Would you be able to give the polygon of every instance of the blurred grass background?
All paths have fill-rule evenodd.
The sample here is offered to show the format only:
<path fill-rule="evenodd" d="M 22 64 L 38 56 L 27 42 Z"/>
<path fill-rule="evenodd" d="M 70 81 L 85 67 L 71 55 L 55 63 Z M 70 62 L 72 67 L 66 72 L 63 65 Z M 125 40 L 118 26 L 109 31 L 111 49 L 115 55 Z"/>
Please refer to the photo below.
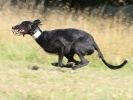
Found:
<path fill-rule="evenodd" d="M 32 38 L 28 36 L 24 37 L 19 37 L 12 34 L 11 27 L 24 20 L 33 20 L 38 18 L 41 19 L 43 25 L 41 26 L 42 30 L 50 30 L 60 28 L 75 28 L 84 30 L 93 35 L 93 36 L 95 40 L 99 45 L 103 53 L 108 57 L 105 58 L 110 59 L 114 58 L 116 60 L 120 60 L 126 58 L 132 58 L 133 51 L 133 47 L 131 44 L 133 40 L 133 38 L 132 34 L 133 28 L 132 24 L 129 24 L 125 22 L 124 23 L 122 19 L 118 19 L 117 17 L 111 18 L 105 18 L 107 19 L 96 17 L 98 16 L 88 16 L 82 13 L 78 14 L 74 16 L 70 13 L 66 11 L 57 10 L 46 13 L 43 15 L 37 11 L 33 13 L 34 12 L 30 11 L 25 10 L 27 9 L 19 10 L 18 11 L 13 9 L 12 12 L 8 9 L 4 10 L 4 11 L 0 13 L 0 22 L 2 23 L 0 29 L 1 33 L 0 34 L 0 46 L 1 54 L 0 59 L 19 60 L 31 61 L 34 60 L 40 61 L 44 60 L 42 59 L 45 54 L 35 42 Z"/>
<path fill-rule="evenodd" d="M 116 16 L 112 17 L 105 18 L 100 16 L 89 15 L 85 12 L 79 11 L 76 13 L 73 11 L 69 13 L 69 8 L 62 9 L 50 10 L 44 13 L 37 9 L 27 9 L 27 7 L 21 9 L 17 8 L 13 8 L 6 5 L 0 12 L 0 20 L 1 24 L 0 29 L 0 99 L 3 100 L 133 100 L 133 90 L 132 86 L 133 82 L 133 46 L 133 25 L 127 21 L 123 19 L 125 15 L 120 15 L 121 17 Z M 91 56 L 85 57 L 90 60 L 90 64 L 83 68 L 73 71 L 70 69 L 60 68 L 56 68 L 49 63 L 57 61 L 57 56 L 49 54 L 45 52 L 37 45 L 32 37 L 28 36 L 23 37 L 21 36 L 15 36 L 12 32 L 11 27 L 22 21 L 27 20 L 33 20 L 35 19 L 40 19 L 43 25 L 41 27 L 42 30 L 50 30 L 60 28 L 74 28 L 81 29 L 86 31 L 92 35 L 99 46 L 105 57 L 109 62 L 115 64 L 119 64 L 122 60 L 128 58 L 129 62 L 126 66 L 121 69 L 117 70 L 111 70 L 104 65 L 98 57 L 96 53 Z M 41 69 L 35 71 L 28 68 L 35 65 L 36 65 Z"/>

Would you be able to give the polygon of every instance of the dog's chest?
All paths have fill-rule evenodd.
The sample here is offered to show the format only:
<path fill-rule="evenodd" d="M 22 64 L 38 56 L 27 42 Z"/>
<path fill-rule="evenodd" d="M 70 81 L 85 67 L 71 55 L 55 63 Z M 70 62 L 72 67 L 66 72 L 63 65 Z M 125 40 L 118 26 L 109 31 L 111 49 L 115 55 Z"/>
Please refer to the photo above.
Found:
<path fill-rule="evenodd" d="M 51 53 L 57 53 L 58 47 L 54 40 L 47 39 L 49 40 L 45 39 L 44 40 L 40 40 L 38 43 L 46 52 Z"/>
<path fill-rule="evenodd" d="M 44 39 L 40 39 L 37 41 L 40 46 L 47 52 L 50 53 L 54 53 L 54 54 L 58 53 L 61 48 L 64 47 L 64 53 L 67 52 L 65 53 L 69 52 L 70 48 L 70 43 L 65 41 L 61 39 L 53 39 L 55 38 L 51 39 L 47 38 L 47 40 L 45 37 Z"/>
<path fill-rule="evenodd" d="M 49 43 L 45 43 L 43 47 L 44 50 L 49 53 L 57 53 L 58 49 L 57 48 L 53 43 L 52 45 L 49 41 Z"/>

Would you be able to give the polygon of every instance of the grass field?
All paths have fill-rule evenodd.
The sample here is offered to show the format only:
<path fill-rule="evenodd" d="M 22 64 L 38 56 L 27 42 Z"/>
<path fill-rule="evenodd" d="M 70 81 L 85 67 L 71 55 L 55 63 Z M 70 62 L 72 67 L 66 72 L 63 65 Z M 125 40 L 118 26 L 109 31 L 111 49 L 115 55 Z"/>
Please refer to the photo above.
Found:
<path fill-rule="evenodd" d="M 122 22 L 121 18 L 114 17 L 113 19 L 105 19 L 92 16 L 87 17 L 87 16 L 81 13 L 74 16 L 67 12 L 56 11 L 43 14 L 43 15 L 36 11 L 32 11 L 28 10 L 19 10 L 17 11 L 13 9 L 11 10 L 7 9 L 3 12 L 2 10 L 0 13 L 0 20 L 1 24 L 0 29 L 0 100 L 133 100 L 133 53 L 133 33 L 133 24 L 130 25 L 125 22 Z M 64 28 L 71 27 L 81 29 L 91 33 L 94 37 L 97 43 L 101 49 L 106 58 L 110 63 L 117 64 L 121 63 L 123 59 L 128 58 L 129 62 L 126 66 L 121 69 L 117 70 L 111 70 L 104 65 L 98 57 L 96 53 L 89 57 L 85 57 L 91 62 L 88 66 L 74 71 L 70 69 L 62 68 L 56 68 L 49 63 L 57 61 L 57 56 L 45 53 L 35 42 L 30 36 L 20 37 L 12 35 L 11 28 L 12 26 L 24 20 L 33 20 L 37 18 L 42 20 L 42 24 L 44 24 L 40 27 L 44 30 L 49 30 L 59 28 Z M 31 70 L 31 66 L 38 66 L 40 70 Z M 77 57 L 74 58 L 78 59 Z"/>

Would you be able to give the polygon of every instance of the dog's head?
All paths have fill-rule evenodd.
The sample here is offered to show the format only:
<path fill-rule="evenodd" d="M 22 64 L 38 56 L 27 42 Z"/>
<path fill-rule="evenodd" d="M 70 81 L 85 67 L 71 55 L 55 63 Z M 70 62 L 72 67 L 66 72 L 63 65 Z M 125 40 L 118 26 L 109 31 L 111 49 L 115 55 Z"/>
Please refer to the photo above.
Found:
<path fill-rule="evenodd" d="M 24 21 L 19 24 L 16 25 L 12 27 L 12 29 L 13 33 L 14 33 L 19 36 L 22 35 L 24 36 L 26 34 L 33 35 L 35 30 L 40 27 L 37 26 L 41 25 L 41 22 L 38 18 L 37 20 L 31 21 Z"/>

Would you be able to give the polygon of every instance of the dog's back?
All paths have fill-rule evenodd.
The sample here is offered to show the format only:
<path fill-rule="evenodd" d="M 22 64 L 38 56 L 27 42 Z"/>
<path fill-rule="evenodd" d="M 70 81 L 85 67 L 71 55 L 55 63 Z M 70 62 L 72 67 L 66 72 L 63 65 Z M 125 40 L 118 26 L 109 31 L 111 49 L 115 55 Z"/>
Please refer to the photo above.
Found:
<path fill-rule="evenodd" d="M 77 41 L 79 43 L 81 40 L 83 44 L 82 45 L 87 43 L 84 42 L 86 42 L 90 45 L 88 42 L 88 41 L 93 44 L 94 40 L 93 42 L 93 37 L 89 34 L 84 31 L 76 29 L 69 28 L 67 29 L 59 29 L 48 31 L 44 31 L 43 34 L 44 32 L 44 37 L 45 37 L 43 41 L 44 42 L 46 43 L 40 43 L 43 44 L 42 48 L 46 51 L 50 53 L 57 53 L 58 49 L 64 47 L 64 54 L 70 53 L 70 52 L 72 49 L 74 45 Z"/>
<path fill-rule="evenodd" d="M 45 31 L 43 32 L 47 32 L 47 36 L 50 40 L 50 38 L 53 39 L 64 39 L 69 42 L 75 41 L 76 40 L 80 38 L 89 39 L 87 38 L 92 38 L 92 36 L 86 32 L 81 30 L 70 28 L 66 28 L 68 29 L 58 29 L 50 31 Z"/>

